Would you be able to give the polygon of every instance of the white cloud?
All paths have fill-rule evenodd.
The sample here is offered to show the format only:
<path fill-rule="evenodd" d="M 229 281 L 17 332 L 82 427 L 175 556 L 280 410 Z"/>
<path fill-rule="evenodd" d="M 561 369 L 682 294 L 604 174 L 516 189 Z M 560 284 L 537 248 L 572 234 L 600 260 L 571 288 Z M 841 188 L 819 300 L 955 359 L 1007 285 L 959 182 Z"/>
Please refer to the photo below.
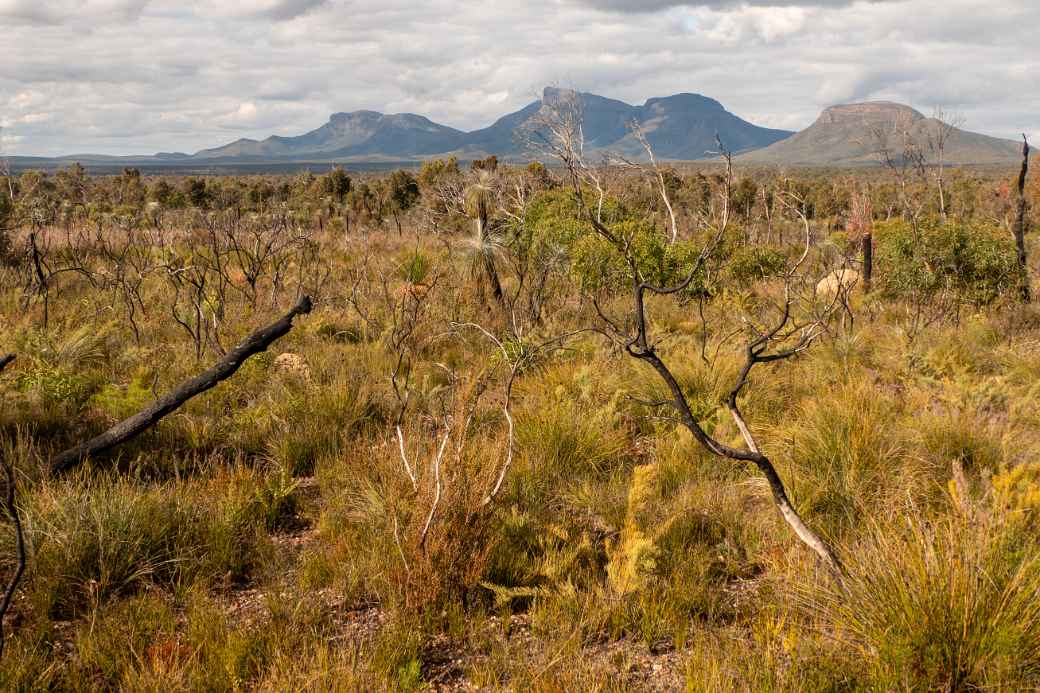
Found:
<path fill-rule="evenodd" d="M 620 1 L 538 0 L 511 4 L 469 0 L 274 0 L 206 2 L 195 0 L 0 0 L 0 27 L 20 27 L 0 32 L 6 50 L 0 64 L 0 120 L 8 122 L 8 148 L 24 154 L 56 154 L 80 151 L 127 153 L 202 149 L 236 138 L 301 133 L 323 124 L 332 112 L 365 108 L 389 112 L 417 112 L 450 126 L 474 129 L 535 100 L 545 84 L 573 87 L 633 102 L 684 91 L 706 93 L 739 115 L 761 125 L 797 129 L 810 124 L 822 108 L 836 102 L 884 97 L 910 103 L 927 112 L 935 103 L 967 115 L 969 128 L 1005 136 L 1036 131 L 1040 100 L 1035 85 L 1040 56 L 1034 45 L 1040 10 L 1034 0 L 995 0 L 983 7 L 978 0 L 908 0 L 898 2 L 776 1 L 689 3 L 656 2 L 659 12 L 621 12 L 637 5 Z"/>

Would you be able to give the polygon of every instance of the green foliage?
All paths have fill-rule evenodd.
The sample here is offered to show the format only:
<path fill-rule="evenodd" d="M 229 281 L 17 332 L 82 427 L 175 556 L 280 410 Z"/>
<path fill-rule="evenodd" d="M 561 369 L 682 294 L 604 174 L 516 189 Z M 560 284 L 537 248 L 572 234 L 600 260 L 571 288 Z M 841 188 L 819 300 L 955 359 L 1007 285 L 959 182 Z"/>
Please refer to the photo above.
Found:
<path fill-rule="evenodd" d="M 188 203 L 192 206 L 199 209 L 205 209 L 209 205 L 212 195 L 211 191 L 207 186 L 205 179 L 192 177 L 185 180 L 183 184 L 183 193 Z"/>
<path fill-rule="evenodd" d="M 352 182 L 350 177 L 341 167 L 337 167 L 322 178 L 322 185 L 324 193 L 331 196 L 337 200 L 342 202 L 350 191 L 352 187 Z"/>
<path fill-rule="evenodd" d="M 428 283 L 432 272 L 433 262 L 429 256 L 418 250 L 405 256 L 398 265 L 398 275 L 402 281 L 408 284 L 415 285 L 424 285 Z"/>
<path fill-rule="evenodd" d="M 583 289 L 591 292 L 624 290 L 632 286 L 633 270 L 622 252 L 609 240 L 595 233 L 586 220 L 582 219 L 579 205 L 572 192 L 561 189 L 542 192 L 532 201 L 523 228 L 518 230 L 514 242 L 521 254 L 536 261 L 560 255 L 570 260 L 570 274 Z M 682 241 L 671 245 L 663 233 L 651 220 L 632 214 L 617 200 L 608 197 L 604 202 L 601 214 L 605 226 L 628 250 L 640 279 L 662 287 L 683 282 L 692 270 L 701 250 L 695 243 Z M 694 279 L 684 293 L 690 295 L 711 293 L 706 283 L 706 274 Z M 584 203 L 591 208 L 597 208 L 598 202 L 591 194 L 587 194 Z"/>
<path fill-rule="evenodd" d="M 155 396 L 149 383 L 140 377 L 134 379 L 125 386 L 110 384 L 104 386 L 90 398 L 89 404 L 104 412 L 110 419 L 122 420 L 136 413 L 153 400 Z"/>
<path fill-rule="evenodd" d="M 647 221 L 626 221 L 611 225 L 610 229 L 628 249 L 631 265 L 612 243 L 601 236 L 588 233 L 574 244 L 572 274 L 584 289 L 591 292 L 606 290 L 624 290 L 632 287 L 635 278 L 663 287 L 676 285 L 684 281 L 694 269 L 701 250 L 696 244 L 688 241 L 669 243 L 660 229 Z M 708 284 L 707 274 L 703 267 L 684 291 L 684 295 L 710 295 L 711 289 Z"/>
<path fill-rule="evenodd" d="M 1013 245 L 1010 240 L 993 229 L 956 223 L 941 224 L 925 220 L 916 230 L 904 221 L 878 225 L 875 235 L 877 245 L 876 264 L 877 285 L 886 297 L 898 299 L 934 300 L 949 294 L 957 302 L 977 306 L 985 306 L 1011 294 L 1020 284 L 1021 277 Z"/>
<path fill-rule="evenodd" d="M 435 159 L 424 161 L 421 166 L 418 176 L 418 181 L 422 189 L 427 190 L 433 190 L 438 186 L 448 180 L 459 175 L 458 161 L 456 157 L 451 157 L 448 159 Z"/>
<path fill-rule="evenodd" d="M 387 205 L 392 213 L 397 214 L 406 212 L 418 202 L 421 195 L 418 181 L 412 174 L 404 170 L 397 170 L 392 173 L 386 181 L 387 199 Z"/>
<path fill-rule="evenodd" d="M 732 253 L 727 265 L 727 270 L 738 286 L 745 286 L 760 280 L 782 276 L 787 266 L 787 256 L 780 250 L 764 246 L 753 245 L 739 247 Z"/>

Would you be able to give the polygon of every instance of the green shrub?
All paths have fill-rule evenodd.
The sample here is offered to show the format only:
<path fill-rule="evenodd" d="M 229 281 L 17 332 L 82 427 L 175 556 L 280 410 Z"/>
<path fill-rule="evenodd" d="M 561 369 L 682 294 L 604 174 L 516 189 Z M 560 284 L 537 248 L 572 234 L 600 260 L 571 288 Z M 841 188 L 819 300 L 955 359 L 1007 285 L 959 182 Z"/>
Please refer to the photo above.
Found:
<path fill-rule="evenodd" d="M 875 233 L 877 252 L 875 280 L 883 295 L 889 298 L 928 301 L 947 295 L 956 302 L 976 306 L 988 305 L 1011 293 L 1020 285 L 1021 277 L 1015 250 L 1010 240 L 996 230 L 957 223 L 939 224 L 933 221 L 925 221 L 916 229 L 903 221 L 878 226 Z"/>
<path fill-rule="evenodd" d="M 529 262 L 544 265 L 562 257 L 570 261 L 570 275 L 585 291 L 627 290 L 632 284 L 632 271 L 621 252 L 609 241 L 596 233 L 590 224 L 580 217 L 582 213 L 573 192 L 561 189 L 542 192 L 533 200 L 522 227 L 516 230 L 513 241 L 514 250 Z M 629 210 L 617 199 L 608 197 L 604 200 L 600 216 L 604 225 L 615 237 L 628 246 L 638 271 L 644 280 L 660 286 L 676 284 L 687 278 L 701 250 L 696 244 L 686 241 L 671 244 L 652 219 Z M 705 275 L 700 275 L 686 291 L 687 296 L 710 292 Z M 590 193 L 586 193 L 585 204 L 590 208 L 599 208 L 598 200 Z"/>
<path fill-rule="evenodd" d="M 403 257 L 398 264 L 398 274 L 401 280 L 409 284 L 418 285 L 423 285 L 427 283 L 432 272 L 433 262 L 428 256 L 420 251 L 417 250 Z"/>
<path fill-rule="evenodd" d="M 735 250 L 729 259 L 728 272 L 736 283 L 742 286 L 764 279 L 781 276 L 785 271 L 787 264 L 787 259 L 784 253 L 777 249 L 760 246 L 745 246 Z"/>

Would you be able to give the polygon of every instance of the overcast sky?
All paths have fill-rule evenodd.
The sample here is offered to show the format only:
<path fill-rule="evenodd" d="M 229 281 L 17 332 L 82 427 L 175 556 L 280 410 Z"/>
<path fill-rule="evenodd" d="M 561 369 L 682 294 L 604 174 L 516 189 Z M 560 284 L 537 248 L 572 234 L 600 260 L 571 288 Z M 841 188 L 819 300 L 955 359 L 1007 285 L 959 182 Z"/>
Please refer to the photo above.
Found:
<path fill-rule="evenodd" d="M 928 114 L 936 105 L 964 116 L 965 128 L 1011 138 L 1025 131 L 1040 138 L 1040 1 L 1031 0 L 886 0 L 849 2 L 841 0 L 716 0 L 691 4 L 662 0 L 405 1 L 295 0 L 0 0 L 0 115 L 4 150 L 11 154 L 192 152 L 243 137 L 304 133 L 323 124 L 331 112 L 363 109 L 420 113 L 446 125 L 473 130 L 535 100 L 546 84 L 589 91 L 634 103 L 679 92 L 697 92 L 716 98 L 734 113 L 758 125 L 796 130 L 811 124 L 823 107 L 835 103 L 882 98 L 909 103 Z"/>

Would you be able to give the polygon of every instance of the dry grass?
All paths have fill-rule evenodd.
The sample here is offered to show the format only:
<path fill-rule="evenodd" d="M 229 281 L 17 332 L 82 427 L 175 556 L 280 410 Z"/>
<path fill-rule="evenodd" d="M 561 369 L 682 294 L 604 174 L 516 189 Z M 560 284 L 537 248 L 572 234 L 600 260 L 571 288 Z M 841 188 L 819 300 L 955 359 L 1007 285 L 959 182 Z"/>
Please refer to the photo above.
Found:
<path fill-rule="evenodd" d="M 304 290 L 318 289 L 318 307 L 269 353 L 251 360 L 235 378 L 194 401 L 115 455 L 60 481 L 48 478 L 42 465 L 52 453 L 126 415 L 200 368 L 190 336 L 171 318 L 172 287 L 154 273 L 142 284 L 136 336 L 125 321 L 117 291 L 70 272 L 54 282 L 46 328 L 39 297 L 27 296 L 16 268 L 0 267 L 1 346 L 20 357 L 0 378 L 0 450 L 17 468 L 32 560 L 14 609 L 0 680 L 3 690 L 601 690 L 1018 690 L 1040 687 L 1040 524 L 1038 319 L 1035 309 L 999 304 L 923 324 L 909 303 L 883 296 L 854 297 L 855 317 L 798 359 L 758 370 L 743 400 L 747 418 L 808 522 L 836 543 L 850 572 L 840 593 L 784 525 L 755 469 L 708 456 L 663 408 L 640 403 L 665 395 L 654 373 L 587 331 L 529 360 L 514 383 L 515 456 L 498 499 L 482 505 L 508 449 L 497 349 L 455 325 L 474 321 L 502 337 L 515 325 L 488 294 L 481 300 L 463 238 L 379 230 L 348 237 L 312 231 L 316 255 L 290 254 L 277 290 L 267 275 L 255 304 L 248 291 L 230 286 L 219 318 L 215 285 L 201 308 L 218 325 L 201 361 L 207 362 Z M 707 431 L 736 445 L 740 435 L 720 405 L 742 361 L 736 340 L 715 346 L 780 296 L 774 277 L 720 274 L 718 291 L 706 305 L 708 346 L 696 303 L 659 298 L 650 303 L 652 329 Z M 520 320 L 525 333 L 507 344 L 507 354 L 525 353 L 548 338 L 599 324 L 578 277 L 561 265 L 547 285 L 540 322 Z M 206 253 L 182 244 L 206 226 L 184 210 L 170 251 Z M 518 290 L 509 248 L 495 254 L 508 296 Z M 403 404 L 402 432 L 417 483 L 402 465 L 395 430 Z M 629 297 L 603 295 L 602 308 L 622 321 Z M 0 525 L 0 572 L 9 569 L 13 536 Z M 282 352 L 297 354 L 307 371 L 275 367 Z M 434 465 L 445 428 L 453 431 L 439 470 Z M 833 256 L 832 241 L 820 240 L 817 262 Z"/>

